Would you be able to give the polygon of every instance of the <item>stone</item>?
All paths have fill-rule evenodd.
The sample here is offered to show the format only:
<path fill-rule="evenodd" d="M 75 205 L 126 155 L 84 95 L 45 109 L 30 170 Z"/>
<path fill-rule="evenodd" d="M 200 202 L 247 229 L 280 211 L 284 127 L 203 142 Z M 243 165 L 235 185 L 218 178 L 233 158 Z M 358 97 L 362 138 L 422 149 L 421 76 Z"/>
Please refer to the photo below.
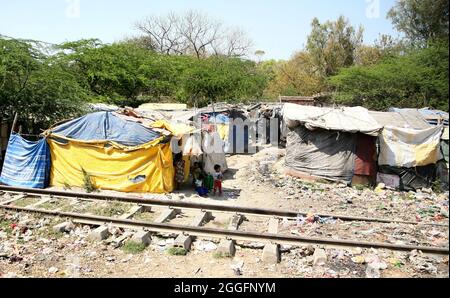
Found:
<path fill-rule="evenodd" d="M 280 262 L 281 260 L 280 249 L 280 245 L 276 244 L 269 243 L 264 246 L 262 257 L 262 261 L 268 264 L 276 264 Z"/>
<path fill-rule="evenodd" d="M 89 239 L 97 241 L 101 241 L 106 239 L 107 238 L 111 235 L 109 231 L 107 226 L 99 226 L 99 227 L 93 230 L 89 235 Z"/>
<path fill-rule="evenodd" d="M 141 243 L 145 245 L 146 246 L 150 245 L 151 241 L 151 237 L 149 232 L 142 230 L 134 234 L 131 240 L 137 243 Z"/>
<path fill-rule="evenodd" d="M 49 273 L 54 274 L 58 272 L 59 271 L 58 268 L 54 267 L 50 267 L 48 271 Z"/>
<path fill-rule="evenodd" d="M 327 255 L 324 249 L 322 249 L 316 248 L 313 255 L 313 265 L 316 266 L 320 266 L 324 265 L 327 261 Z"/>
<path fill-rule="evenodd" d="M 53 227 L 53 231 L 57 233 L 60 233 L 69 232 L 74 229 L 74 226 L 72 222 L 65 222 L 58 224 L 54 226 Z"/>
<path fill-rule="evenodd" d="M 305 250 L 305 255 L 308 256 L 313 255 L 315 251 L 315 249 L 313 245 L 308 245 Z"/>
<path fill-rule="evenodd" d="M 367 265 L 366 272 L 366 278 L 379 278 L 381 277 L 380 268 L 375 264 L 377 263 L 371 263 Z"/>
<path fill-rule="evenodd" d="M 358 255 L 360 256 L 356 256 L 350 259 L 355 263 L 358 264 L 364 264 L 366 261 L 364 256 Z"/>
<path fill-rule="evenodd" d="M 227 240 L 223 239 L 224 240 L 221 240 L 217 248 L 217 252 L 222 254 L 225 255 L 234 256 L 236 251 L 235 245 L 235 241 L 231 240 Z"/>

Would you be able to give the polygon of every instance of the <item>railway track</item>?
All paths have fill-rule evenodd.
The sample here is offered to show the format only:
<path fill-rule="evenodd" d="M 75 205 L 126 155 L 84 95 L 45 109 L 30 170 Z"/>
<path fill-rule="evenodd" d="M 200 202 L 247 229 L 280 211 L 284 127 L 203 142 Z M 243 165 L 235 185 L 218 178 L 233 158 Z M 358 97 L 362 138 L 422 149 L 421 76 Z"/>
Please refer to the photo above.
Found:
<path fill-rule="evenodd" d="M 449 247 L 421 246 L 397 244 L 385 242 L 365 241 L 296 235 L 296 236 L 283 234 L 278 232 L 278 225 L 282 219 L 294 220 L 299 216 L 305 216 L 307 212 L 297 212 L 268 209 L 202 204 L 190 202 L 150 199 L 136 197 L 47 190 L 9 187 L 10 186 L 0 186 L 0 197 L 4 198 L 0 203 L 0 209 L 18 212 L 26 212 L 68 218 L 77 223 L 99 226 L 108 225 L 136 230 L 144 229 L 156 233 L 169 233 L 178 235 L 179 243 L 188 250 L 193 237 L 213 239 L 221 239 L 228 242 L 241 241 L 250 241 L 263 243 L 277 247 L 279 244 L 298 245 L 312 244 L 333 247 L 352 247 L 386 249 L 398 251 L 406 251 L 419 250 L 425 253 L 449 255 Z M 52 200 L 69 201 L 75 204 L 82 202 L 98 203 L 111 201 L 130 204 L 130 210 L 118 217 L 106 216 L 77 212 L 69 212 L 61 209 L 51 210 L 41 207 Z M 354 217 L 330 214 L 316 214 L 320 217 L 330 218 L 353 222 L 358 221 L 370 223 L 384 224 L 427 225 L 448 228 L 446 224 L 427 222 L 418 222 L 377 218 Z M 268 228 L 266 232 L 238 230 L 245 215 L 260 217 L 267 221 Z M 212 221 L 216 212 L 229 217 L 229 223 L 227 228 L 220 228 L 208 226 L 208 222 Z M 159 217 L 153 221 L 133 219 L 135 215 L 141 212 L 148 212 L 155 207 L 161 209 Z M 188 223 L 174 223 L 177 216 L 188 211 L 194 212 L 193 220 Z M 18 206 L 14 203 L 29 198 L 34 198 L 34 202 L 23 206 Z"/>

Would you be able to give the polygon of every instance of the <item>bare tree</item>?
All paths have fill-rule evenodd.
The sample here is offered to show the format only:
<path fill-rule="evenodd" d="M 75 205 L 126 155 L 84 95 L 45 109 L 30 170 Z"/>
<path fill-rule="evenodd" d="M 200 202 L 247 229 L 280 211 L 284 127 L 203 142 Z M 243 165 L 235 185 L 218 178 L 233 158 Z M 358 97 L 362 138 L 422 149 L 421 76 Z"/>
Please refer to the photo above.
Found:
<path fill-rule="evenodd" d="M 147 43 L 147 46 L 158 52 L 168 54 L 181 54 L 181 51 L 184 46 L 180 35 L 179 34 L 178 29 L 180 21 L 179 17 L 172 13 L 171 13 L 164 17 L 160 17 L 152 16 L 147 18 L 143 21 L 136 23 L 136 28 L 144 34 L 139 41 Z"/>
<path fill-rule="evenodd" d="M 161 53 L 168 54 L 183 54 L 192 55 L 200 59 L 212 55 L 222 55 L 239 57 L 246 56 L 252 45 L 251 41 L 242 30 L 225 27 L 221 22 L 211 19 L 207 16 L 197 11 L 190 11 L 183 15 L 178 15 L 171 13 L 163 17 L 151 16 L 142 21 L 136 23 L 136 28 L 145 35 L 139 40 L 147 43 L 149 47 Z"/>

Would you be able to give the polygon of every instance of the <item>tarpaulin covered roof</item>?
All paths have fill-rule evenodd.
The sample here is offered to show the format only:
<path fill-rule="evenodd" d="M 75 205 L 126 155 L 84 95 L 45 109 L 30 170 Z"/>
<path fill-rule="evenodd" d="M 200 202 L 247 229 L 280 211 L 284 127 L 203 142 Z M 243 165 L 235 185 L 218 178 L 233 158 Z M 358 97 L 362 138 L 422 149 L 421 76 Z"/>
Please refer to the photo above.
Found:
<path fill-rule="evenodd" d="M 284 105 L 283 112 L 283 116 L 287 126 L 291 128 L 302 125 L 311 130 L 317 128 L 355 133 L 360 132 L 368 135 L 377 136 L 382 128 L 369 114 L 368 110 L 362 107 L 325 108 L 310 106 L 304 106 L 288 103 Z"/>
<path fill-rule="evenodd" d="M 402 114 L 405 114 L 414 115 L 423 119 L 429 123 L 433 125 L 443 124 L 448 126 L 449 114 L 448 112 L 437 110 L 433 110 L 428 108 L 418 109 L 406 108 L 402 109 L 396 108 L 391 108 L 390 111 L 393 112 L 398 112 Z"/>
<path fill-rule="evenodd" d="M 111 141 L 126 146 L 136 146 L 148 143 L 162 136 L 153 130 L 133 121 L 129 121 L 117 116 L 110 112 L 95 112 L 70 121 L 49 130 L 49 132 L 53 135 L 69 139 L 73 139 L 81 141 Z"/>
<path fill-rule="evenodd" d="M 369 113 L 382 127 L 389 126 L 393 126 L 401 128 L 405 128 L 423 130 L 431 127 L 430 124 L 425 121 L 421 115 L 417 110 L 406 111 L 405 109 L 400 111 L 382 112 L 373 111 L 369 111 Z"/>

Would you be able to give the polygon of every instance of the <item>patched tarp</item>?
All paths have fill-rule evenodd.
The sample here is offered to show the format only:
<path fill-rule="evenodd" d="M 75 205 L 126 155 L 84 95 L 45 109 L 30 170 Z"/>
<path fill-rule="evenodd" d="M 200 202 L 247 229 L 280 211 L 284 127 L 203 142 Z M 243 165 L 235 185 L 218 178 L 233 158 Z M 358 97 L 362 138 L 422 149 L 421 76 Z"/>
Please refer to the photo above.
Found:
<path fill-rule="evenodd" d="M 148 143 L 156 139 L 161 137 L 161 135 L 153 130 L 133 121 L 128 121 L 116 116 L 110 112 L 95 112 L 70 121 L 49 130 L 48 132 L 55 136 L 81 141 L 110 141 L 125 146 L 137 146 Z"/>
<path fill-rule="evenodd" d="M 164 136 L 152 130 L 133 120 L 128 120 L 124 117 L 119 117 L 109 112 L 99 112 L 90 114 L 63 124 L 46 132 L 50 148 L 52 165 L 50 179 L 50 186 L 71 186 L 84 187 L 84 172 L 89 174 L 93 183 L 97 188 L 127 192 L 140 192 L 165 193 L 173 191 L 174 185 L 174 171 L 172 153 L 169 143 L 163 143 Z"/>
<path fill-rule="evenodd" d="M 97 188 L 127 192 L 140 192 L 165 193 L 173 191 L 174 171 L 172 153 L 169 143 L 165 144 L 151 144 L 143 145 L 132 151 L 126 151 L 106 143 L 87 143 L 72 141 L 64 142 L 51 138 L 49 142 L 52 162 L 50 181 L 50 186 L 72 186 L 83 187 L 84 183 L 83 170 L 91 176 L 91 180 Z"/>
<path fill-rule="evenodd" d="M 307 128 L 312 130 L 318 128 L 329 130 L 348 132 L 355 133 L 359 132 L 373 136 L 377 136 L 383 127 L 371 117 L 367 109 L 360 107 L 326 108 L 310 106 L 303 106 L 294 104 L 286 103 L 283 108 L 283 118 L 289 128 L 293 128 L 299 125 L 303 125 Z"/>
<path fill-rule="evenodd" d="M 0 178 L 0 182 L 11 186 L 37 188 L 45 188 L 48 184 L 49 180 L 50 162 L 50 156 L 48 144 L 45 139 L 41 139 L 37 142 L 33 142 L 23 139 L 20 135 L 13 133 L 10 137 L 1 174 Z"/>
<path fill-rule="evenodd" d="M 386 126 L 383 131 L 379 139 L 380 143 L 379 165 L 385 165 L 397 167 L 404 167 L 408 168 L 420 166 L 425 166 L 430 164 L 434 164 L 441 158 L 440 147 L 440 142 L 443 126 L 432 127 L 424 130 L 418 130 Z"/>
<path fill-rule="evenodd" d="M 343 181 L 347 183 L 351 182 L 354 172 L 354 168 L 356 145 L 356 134 L 319 129 L 312 131 L 303 126 L 298 126 L 288 132 L 287 138 L 286 159 L 286 166 L 294 170 L 318 177 L 334 181 Z"/>

